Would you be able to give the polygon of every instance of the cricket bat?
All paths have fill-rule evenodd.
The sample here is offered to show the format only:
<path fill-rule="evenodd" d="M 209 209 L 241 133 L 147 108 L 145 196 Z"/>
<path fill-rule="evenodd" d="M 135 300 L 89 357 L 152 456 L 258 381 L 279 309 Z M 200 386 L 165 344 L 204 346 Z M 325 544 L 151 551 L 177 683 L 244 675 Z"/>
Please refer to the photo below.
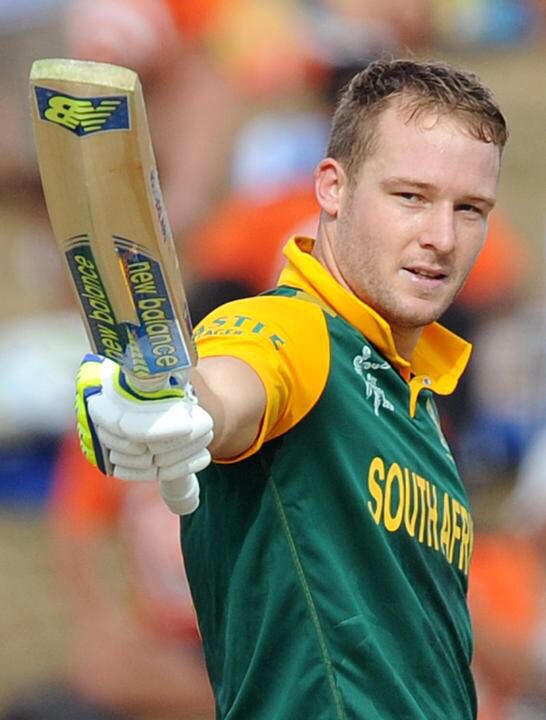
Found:
<path fill-rule="evenodd" d="M 108 64 L 66 59 L 43 59 L 33 62 L 30 75 L 32 115 L 38 163 L 51 226 L 66 266 L 92 349 L 97 353 L 118 362 L 138 389 L 153 390 L 168 386 L 170 376 L 184 377 L 198 359 L 192 337 L 192 327 L 172 235 L 162 198 L 140 81 L 134 70 Z"/>

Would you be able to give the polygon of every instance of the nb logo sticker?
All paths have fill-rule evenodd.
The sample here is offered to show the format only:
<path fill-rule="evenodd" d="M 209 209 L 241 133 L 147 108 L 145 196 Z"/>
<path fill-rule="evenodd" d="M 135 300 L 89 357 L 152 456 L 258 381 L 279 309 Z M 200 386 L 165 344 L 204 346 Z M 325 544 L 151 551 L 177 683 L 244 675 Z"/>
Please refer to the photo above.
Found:
<path fill-rule="evenodd" d="M 127 97 L 123 96 L 92 98 L 77 98 L 60 94 L 47 88 L 35 87 L 38 110 L 41 119 L 59 125 L 80 136 L 89 135 L 101 131 L 129 129 L 129 117 Z"/>

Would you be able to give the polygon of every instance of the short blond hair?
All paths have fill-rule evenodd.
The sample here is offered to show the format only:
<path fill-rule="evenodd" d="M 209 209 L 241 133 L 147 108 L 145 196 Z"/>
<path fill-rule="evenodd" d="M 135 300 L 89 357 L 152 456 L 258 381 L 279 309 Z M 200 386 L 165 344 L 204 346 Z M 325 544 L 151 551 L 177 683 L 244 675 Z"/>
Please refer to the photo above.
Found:
<path fill-rule="evenodd" d="M 490 89 L 486 87 L 476 75 L 437 61 L 421 61 L 405 59 L 373 61 L 363 70 L 356 74 L 341 93 L 334 113 L 329 143 L 327 149 L 327 156 L 336 159 L 342 164 L 350 178 L 354 178 L 373 146 L 379 117 L 394 101 L 399 101 L 408 110 L 410 118 L 428 111 L 450 114 L 460 118 L 466 125 L 472 136 L 487 143 L 494 143 L 501 151 L 509 137 L 506 121 Z"/>

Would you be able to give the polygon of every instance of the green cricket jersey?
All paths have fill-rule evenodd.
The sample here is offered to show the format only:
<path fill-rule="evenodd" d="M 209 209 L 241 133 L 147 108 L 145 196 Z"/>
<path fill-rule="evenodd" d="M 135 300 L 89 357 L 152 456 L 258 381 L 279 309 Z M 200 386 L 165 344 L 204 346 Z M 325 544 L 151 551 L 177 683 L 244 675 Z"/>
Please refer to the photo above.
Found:
<path fill-rule="evenodd" d="M 426 329 L 415 352 L 412 366 L 397 355 L 388 324 L 335 282 L 309 254 L 313 242 L 300 238 L 287 245 L 288 264 L 274 293 L 226 305 L 210 315 L 195 332 L 201 356 L 229 354 L 250 362 L 263 380 L 267 396 L 267 412 L 256 443 L 242 457 L 215 464 L 200 474 L 201 508 L 183 520 L 184 557 L 201 630 L 208 669 L 217 700 L 218 718 L 235 720 L 470 720 L 476 716 L 476 698 L 470 670 L 472 642 L 466 595 L 473 532 L 466 494 L 438 421 L 432 392 L 451 393 L 468 359 L 470 347 L 437 324 Z"/>

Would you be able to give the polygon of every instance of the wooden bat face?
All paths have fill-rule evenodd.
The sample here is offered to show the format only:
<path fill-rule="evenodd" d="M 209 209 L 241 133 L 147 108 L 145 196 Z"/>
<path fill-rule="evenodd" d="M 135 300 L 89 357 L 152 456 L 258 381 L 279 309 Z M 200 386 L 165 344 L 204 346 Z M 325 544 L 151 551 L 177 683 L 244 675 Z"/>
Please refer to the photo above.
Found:
<path fill-rule="evenodd" d="M 66 261 L 91 344 L 95 351 L 122 364 L 128 372 L 142 378 L 177 372 L 196 364 L 196 355 L 191 336 L 191 325 L 172 236 L 163 203 L 140 84 L 135 73 L 127 69 L 100 63 L 66 60 L 41 60 L 34 63 L 30 79 L 37 154 L 48 211 L 55 236 Z"/>

